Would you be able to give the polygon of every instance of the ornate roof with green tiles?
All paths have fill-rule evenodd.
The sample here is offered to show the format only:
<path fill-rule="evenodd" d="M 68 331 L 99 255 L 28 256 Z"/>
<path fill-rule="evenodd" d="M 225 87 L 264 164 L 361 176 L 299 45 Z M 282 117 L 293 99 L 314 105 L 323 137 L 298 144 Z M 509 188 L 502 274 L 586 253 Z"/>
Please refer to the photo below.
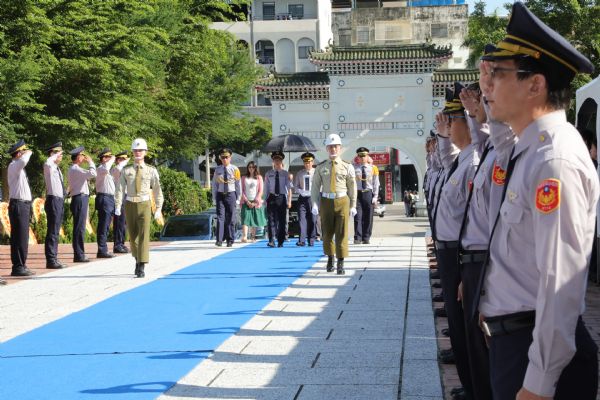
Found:
<path fill-rule="evenodd" d="M 329 97 L 329 86 L 330 80 L 327 72 L 312 72 L 308 73 L 282 74 L 275 74 L 259 81 L 255 86 L 258 91 L 262 92 L 273 101 L 290 100 L 327 100 Z"/>
<path fill-rule="evenodd" d="M 330 81 L 329 76 L 327 72 L 310 72 L 308 73 L 282 74 L 276 74 L 269 76 L 269 77 L 259 81 L 256 86 L 259 87 L 273 87 L 296 86 L 322 86 L 329 85 Z"/>
<path fill-rule="evenodd" d="M 456 81 L 461 82 L 474 82 L 479 80 L 479 69 L 442 69 L 434 71 L 432 78 L 432 82 L 436 83 L 439 82 L 452 82 L 452 83 Z"/>

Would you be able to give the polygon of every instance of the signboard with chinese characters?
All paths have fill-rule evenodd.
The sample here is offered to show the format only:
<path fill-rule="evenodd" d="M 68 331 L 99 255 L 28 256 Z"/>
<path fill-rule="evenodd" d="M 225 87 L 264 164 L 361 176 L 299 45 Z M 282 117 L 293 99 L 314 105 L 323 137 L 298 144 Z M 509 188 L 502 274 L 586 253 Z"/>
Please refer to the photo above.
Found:
<path fill-rule="evenodd" d="M 387 202 L 391 202 L 393 201 L 392 174 L 391 172 L 385 172 L 385 201 Z"/>
<path fill-rule="evenodd" d="M 374 153 L 369 153 L 369 155 L 373 160 L 373 164 L 378 166 L 383 165 L 389 165 L 390 163 L 390 154 L 386 152 L 379 153 L 373 152 Z"/>

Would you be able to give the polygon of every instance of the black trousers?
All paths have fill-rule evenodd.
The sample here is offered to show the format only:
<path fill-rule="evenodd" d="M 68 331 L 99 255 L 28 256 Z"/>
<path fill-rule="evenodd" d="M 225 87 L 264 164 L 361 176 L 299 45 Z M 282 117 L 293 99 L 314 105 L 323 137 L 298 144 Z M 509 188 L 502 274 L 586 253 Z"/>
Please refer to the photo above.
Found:
<path fill-rule="evenodd" d="M 286 212 L 287 208 L 286 196 L 282 194 L 278 195 L 270 194 L 267 199 L 267 207 L 268 227 L 270 234 L 269 238 L 272 242 L 275 238 L 279 244 L 283 243 L 285 239 Z"/>
<path fill-rule="evenodd" d="M 70 207 L 73 217 L 73 240 L 72 244 L 74 252 L 74 259 L 81 259 L 85 258 L 84 244 L 85 242 L 85 235 L 87 216 L 89 205 L 89 195 L 81 194 L 72 197 Z"/>
<path fill-rule="evenodd" d="M 354 218 L 354 233 L 355 231 L 354 240 L 369 240 L 372 232 L 373 209 L 372 198 L 373 200 L 373 195 L 372 191 L 358 191 L 357 194 L 356 210 L 357 212 Z"/>
<path fill-rule="evenodd" d="M 97 238 L 98 250 L 98 254 L 107 254 L 108 252 L 107 239 L 111 221 L 115 208 L 115 203 L 114 196 L 102 193 L 98 193 L 95 202 L 95 208 L 98 213 Z"/>
<path fill-rule="evenodd" d="M 514 400 L 523 383 L 528 363 L 528 353 L 532 340 L 533 328 L 528 328 L 506 335 L 496 336 L 489 338 L 490 370 L 492 387 L 494 400 Z M 576 352 L 570 363 L 563 370 L 558 382 L 554 398 L 556 400 L 596 400 L 598 385 L 598 349 L 580 317 L 577 323 L 575 334 Z"/>
<path fill-rule="evenodd" d="M 467 353 L 466 336 L 462 304 L 456 300 L 461 277 L 458 262 L 458 248 L 452 249 L 437 249 L 437 256 L 438 266 L 443 291 L 444 303 L 448 321 L 450 340 L 456 363 L 456 367 L 460 381 L 467 394 L 468 398 L 472 400 L 473 386 L 471 380 L 470 368 Z"/>
<path fill-rule="evenodd" d="M 11 236 L 10 238 L 12 269 L 26 267 L 26 263 L 28 254 L 29 230 L 29 224 L 31 213 L 31 201 L 27 201 L 12 199 L 10 199 L 8 213 L 11 226 Z"/>
<path fill-rule="evenodd" d="M 124 201 L 121 207 L 121 215 L 118 216 L 116 215 L 113 216 L 113 239 L 114 241 L 113 250 L 116 248 L 124 247 L 125 241 L 126 223 Z"/>
<path fill-rule="evenodd" d="M 63 221 L 64 211 L 64 199 L 61 197 L 49 195 L 46 198 L 44 205 L 47 221 L 47 230 L 45 240 L 45 255 L 47 262 L 51 263 L 57 261 L 58 253 L 58 248 L 60 229 Z"/>
<path fill-rule="evenodd" d="M 226 194 L 222 193 L 217 193 L 216 212 L 217 210 L 217 236 L 216 241 L 221 242 L 225 241 L 233 243 L 235 238 L 235 230 L 236 216 L 235 212 L 236 206 L 236 192 L 230 192 Z"/>
<path fill-rule="evenodd" d="M 305 242 L 308 238 L 309 242 L 314 242 L 316 235 L 316 229 L 315 218 L 312 213 L 312 205 L 310 196 L 299 196 L 297 204 L 298 204 L 298 214 L 300 229 L 300 233 L 299 242 Z"/>
<path fill-rule="evenodd" d="M 463 294 L 463 299 L 462 303 L 464 319 L 467 350 L 472 386 L 473 384 L 473 397 L 478 400 L 491 400 L 492 396 L 489 369 L 489 357 L 488 350 L 483 333 L 480 328 L 477 318 L 471 318 L 475 294 L 477 290 L 478 281 L 483 268 L 483 262 L 475 262 L 461 264 L 461 274 Z"/>

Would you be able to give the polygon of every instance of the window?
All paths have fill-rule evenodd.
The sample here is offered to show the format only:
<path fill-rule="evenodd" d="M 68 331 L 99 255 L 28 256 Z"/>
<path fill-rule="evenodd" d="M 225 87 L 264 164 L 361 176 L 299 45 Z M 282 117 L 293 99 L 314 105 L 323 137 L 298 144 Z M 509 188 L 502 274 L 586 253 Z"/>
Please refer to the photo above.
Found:
<path fill-rule="evenodd" d="M 431 25 L 431 37 L 434 38 L 444 38 L 448 37 L 448 28 L 447 24 L 443 23 L 435 23 Z"/>
<path fill-rule="evenodd" d="M 350 47 L 351 45 L 351 30 L 347 29 L 340 29 L 339 32 L 339 46 L 344 47 Z"/>
<path fill-rule="evenodd" d="M 264 3 L 263 4 L 263 20 L 274 20 L 275 18 L 275 3 L 273 2 L 266 2 Z"/>
<path fill-rule="evenodd" d="M 304 5 L 302 4 L 289 4 L 288 7 L 288 11 L 290 15 L 291 15 L 293 19 L 302 19 L 304 16 Z"/>
<path fill-rule="evenodd" d="M 367 26 L 360 26 L 356 28 L 356 42 L 359 43 L 369 43 L 369 27 Z"/>
<path fill-rule="evenodd" d="M 308 59 L 309 55 L 309 52 L 314 48 L 311 46 L 299 46 L 298 49 L 298 58 L 301 59 Z"/>

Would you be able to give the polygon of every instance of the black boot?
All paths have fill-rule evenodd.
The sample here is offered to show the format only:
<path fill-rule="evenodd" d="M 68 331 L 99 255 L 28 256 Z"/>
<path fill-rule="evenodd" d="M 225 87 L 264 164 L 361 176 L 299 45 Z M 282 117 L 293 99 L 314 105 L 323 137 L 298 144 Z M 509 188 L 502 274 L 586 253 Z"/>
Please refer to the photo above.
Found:
<path fill-rule="evenodd" d="M 343 275 L 345 274 L 344 265 L 344 260 L 343 258 L 339 258 L 337 261 L 337 274 L 339 275 Z"/>
<path fill-rule="evenodd" d="M 326 268 L 327 272 L 332 272 L 334 268 L 334 264 L 333 266 L 334 261 L 334 257 L 332 256 L 328 256 L 328 259 Z"/>
<path fill-rule="evenodd" d="M 139 264 L 136 260 L 135 272 L 134 273 L 136 276 L 137 277 L 139 273 L 140 263 Z"/>
<path fill-rule="evenodd" d="M 138 273 L 135 275 L 139 278 L 143 278 L 145 277 L 144 266 L 145 268 L 145 263 L 141 262 L 142 263 L 139 263 Z"/>

